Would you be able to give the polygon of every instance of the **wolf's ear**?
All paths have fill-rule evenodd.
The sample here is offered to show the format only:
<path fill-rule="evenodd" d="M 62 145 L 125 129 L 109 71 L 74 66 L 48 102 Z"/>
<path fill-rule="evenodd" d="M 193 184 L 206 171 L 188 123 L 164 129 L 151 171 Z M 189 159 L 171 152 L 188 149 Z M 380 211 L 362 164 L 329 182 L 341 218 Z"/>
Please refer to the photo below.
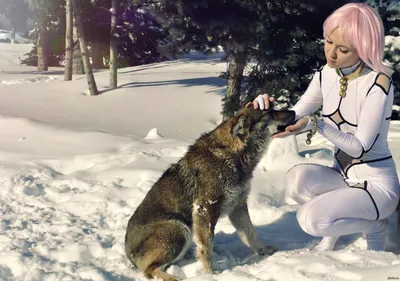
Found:
<path fill-rule="evenodd" d="M 245 134 L 244 124 L 246 120 L 247 119 L 243 116 L 240 116 L 238 119 L 237 123 L 233 126 L 231 130 L 231 134 L 233 138 L 237 137 L 241 137 L 242 136 Z"/>

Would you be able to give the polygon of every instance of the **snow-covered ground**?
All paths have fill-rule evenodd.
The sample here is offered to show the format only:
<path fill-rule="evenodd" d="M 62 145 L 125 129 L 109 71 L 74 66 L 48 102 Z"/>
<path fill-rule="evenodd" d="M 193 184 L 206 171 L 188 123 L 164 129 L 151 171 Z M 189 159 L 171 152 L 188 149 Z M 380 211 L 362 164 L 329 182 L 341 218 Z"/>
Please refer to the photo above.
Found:
<path fill-rule="evenodd" d="M 111 91 L 107 88 L 108 71 L 94 73 L 102 95 L 94 97 L 86 95 L 87 86 L 84 76 L 76 76 L 72 82 L 64 82 L 62 68 L 53 68 L 47 73 L 39 73 L 33 68 L 19 65 L 19 58 L 30 50 L 31 45 L 0 44 L 0 280 L 48 281 L 59 280 L 97 280 L 122 281 L 145 280 L 143 274 L 132 268 L 124 253 L 124 236 L 128 220 L 151 186 L 168 166 L 183 156 L 187 147 L 204 132 L 211 130 L 220 122 L 221 102 L 226 82 L 217 76 L 227 68 L 215 58 L 198 60 L 185 59 L 118 70 L 120 88 Z M 216 230 L 213 259 L 217 272 L 214 276 L 203 275 L 201 265 L 194 259 L 186 259 L 168 270 L 187 280 L 249 281 L 262 280 L 286 281 L 319 280 L 400 280 L 400 234 L 395 231 L 395 214 L 390 219 L 390 233 L 387 243 L 387 252 L 367 252 L 365 238 L 358 235 L 342 236 L 335 251 L 315 254 L 309 250 L 319 239 L 304 233 L 297 224 L 295 213 L 298 207 L 286 205 L 282 199 L 283 177 L 289 167 L 300 162 L 331 164 L 331 146 L 323 139 L 317 136 L 310 147 L 304 145 L 304 136 L 275 140 L 255 172 L 249 203 L 250 215 L 263 243 L 276 245 L 280 251 L 269 257 L 254 256 L 239 240 L 227 218 L 220 219 Z M 390 145 L 396 162 L 400 164 L 400 123 L 393 121 L 389 136 Z"/>

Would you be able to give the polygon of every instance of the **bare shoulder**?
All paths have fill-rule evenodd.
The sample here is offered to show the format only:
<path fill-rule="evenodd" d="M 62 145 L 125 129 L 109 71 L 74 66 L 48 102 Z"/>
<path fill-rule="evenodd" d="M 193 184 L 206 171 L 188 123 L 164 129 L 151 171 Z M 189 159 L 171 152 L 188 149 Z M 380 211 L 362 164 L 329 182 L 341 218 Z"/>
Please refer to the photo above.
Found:
<path fill-rule="evenodd" d="M 389 90 L 390 86 L 392 82 L 390 81 L 392 81 L 390 77 L 383 73 L 379 73 L 377 76 L 376 80 L 376 84 L 382 88 L 385 92 L 386 94 Z"/>

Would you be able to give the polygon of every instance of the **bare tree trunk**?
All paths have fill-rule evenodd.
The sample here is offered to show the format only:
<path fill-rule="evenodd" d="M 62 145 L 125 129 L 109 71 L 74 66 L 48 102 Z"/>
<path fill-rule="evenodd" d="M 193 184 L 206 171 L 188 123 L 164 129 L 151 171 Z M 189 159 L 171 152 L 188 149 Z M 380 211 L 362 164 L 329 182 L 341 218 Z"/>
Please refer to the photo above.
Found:
<path fill-rule="evenodd" d="M 13 26 L 11 33 L 11 44 L 15 44 L 16 30 Z"/>
<path fill-rule="evenodd" d="M 90 94 L 91 95 L 99 95 L 98 91 L 94 77 L 90 62 L 89 53 L 87 44 L 84 31 L 84 27 L 82 17 L 82 8 L 81 1 L 83 0 L 76 0 L 75 5 L 75 17 L 77 29 L 77 33 L 79 40 L 84 66 L 86 76 L 89 88 Z"/>
<path fill-rule="evenodd" d="M 118 54 L 117 50 L 118 46 L 117 41 L 117 36 L 116 32 L 117 32 L 116 28 L 117 24 L 117 14 L 118 0 L 112 0 L 111 15 L 111 24 L 110 45 L 110 87 L 114 89 L 117 88 L 117 60 Z"/>
<path fill-rule="evenodd" d="M 65 63 L 64 80 L 67 81 L 71 81 L 73 76 L 72 68 L 73 62 L 73 0 L 66 0 L 66 8 L 65 6 L 66 12 L 66 46 Z"/>
<path fill-rule="evenodd" d="M 47 36 L 47 17 L 45 14 L 41 14 L 38 18 L 38 32 L 37 47 L 38 69 L 38 71 L 47 71 L 48 69 L 48 56 L 47 47 L 48 43 Z"/>
<path fill-rule="evenodd" d="M 243 54 L 235 54 L 232 58 L 229 64 L 228 69 L 228 82 L 226 96 L 224 101 L 223 110 L 223 119 L 226 120 L 234 115 L 235 111 L 239 110 L 240 104 L 240 98 L 241 86 L 243 75 L 244 70 L 246 63 L 246 56 Z"/>
<path fill-rule="evenodd" d="M 80 49 L 79 39 L 77 33 L 76 21 L 74 19 L 73 21 L 73 74 L 78 75 L 83 74 L 85 73 L 84 69 L 83 60 Z M 77 0 L 74 0 L 75 4 L 76 3 L 75 1 Z"/>

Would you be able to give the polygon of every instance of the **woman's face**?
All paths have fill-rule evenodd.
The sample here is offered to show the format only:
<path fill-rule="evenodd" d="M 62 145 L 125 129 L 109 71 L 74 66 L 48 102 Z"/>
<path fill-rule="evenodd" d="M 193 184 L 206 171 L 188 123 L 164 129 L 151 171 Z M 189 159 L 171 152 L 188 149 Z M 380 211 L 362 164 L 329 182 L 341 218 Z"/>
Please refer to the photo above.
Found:
<path fill-rule="evenodd" d="M 356 50 L 346 46 L 343 41 L 339 34 L 338 27 L 332 33 L 325 38 L 324 43 L 324 47 L 325 55 L 327 60 L 327 64 L 332 68 L 342 68 L 351 66 L 357 63 L 360 59 Z"/>

